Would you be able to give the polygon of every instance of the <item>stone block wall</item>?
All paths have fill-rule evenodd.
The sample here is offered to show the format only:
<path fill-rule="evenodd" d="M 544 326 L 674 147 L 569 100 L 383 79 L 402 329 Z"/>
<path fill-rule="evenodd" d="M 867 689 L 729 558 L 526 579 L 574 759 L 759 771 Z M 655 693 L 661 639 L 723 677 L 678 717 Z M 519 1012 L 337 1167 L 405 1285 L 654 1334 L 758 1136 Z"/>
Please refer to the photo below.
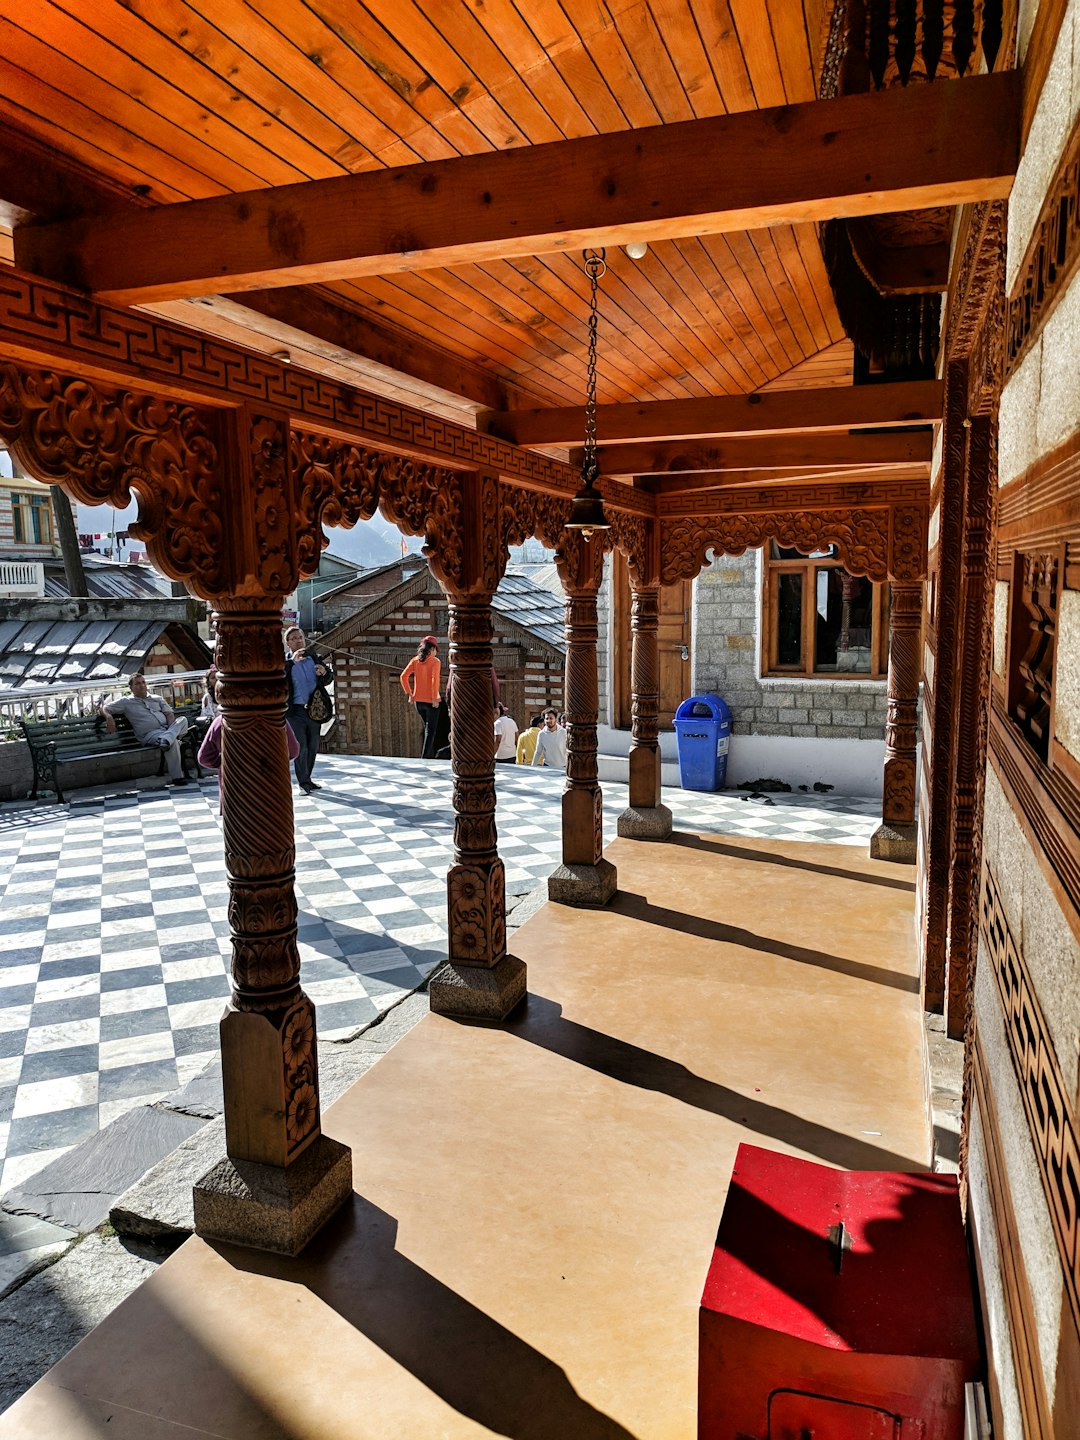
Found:
<path fill-rule="evenodd" d="M 792 677 L 760 678 L 761 632 L 761 592 L 760 551 L 755 550 L 738 557 L 720 557 L 700 574 L 694 588 L 694 690 L 719 694 L 732 708 L 734 733 L 809 738 L 882 740 L 888 700 L 884 681 L 805 680 Z"/>

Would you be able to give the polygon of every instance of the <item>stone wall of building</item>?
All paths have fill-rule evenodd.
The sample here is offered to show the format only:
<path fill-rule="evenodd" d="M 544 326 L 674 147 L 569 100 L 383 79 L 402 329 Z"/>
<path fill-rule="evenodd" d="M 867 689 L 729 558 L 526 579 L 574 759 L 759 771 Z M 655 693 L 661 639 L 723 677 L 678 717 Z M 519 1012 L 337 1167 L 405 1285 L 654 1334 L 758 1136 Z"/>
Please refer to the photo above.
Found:
<path fill-rule="evenodd" d="M 760 551 L 755 550 L 738 557 L 720 557 L 700 574 L 695 584 L 693 655 L 695 691 L 719 694 L 732 708 L 734 734 L 881 741 L 884 733 L 887 699 L 885 681 L 812 680 L 761 677 L 761 584 Z"/>

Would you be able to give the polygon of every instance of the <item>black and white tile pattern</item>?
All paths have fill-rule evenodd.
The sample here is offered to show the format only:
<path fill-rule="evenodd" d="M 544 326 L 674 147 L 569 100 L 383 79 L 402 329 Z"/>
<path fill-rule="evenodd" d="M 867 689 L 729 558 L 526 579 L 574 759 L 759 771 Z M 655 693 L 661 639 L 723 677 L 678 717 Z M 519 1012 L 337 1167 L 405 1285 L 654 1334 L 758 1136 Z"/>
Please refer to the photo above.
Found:
<path fill-rule="evenodd" d="M 182 1086 L 217 1053 L 217 1027 L 228 991 L 227 897 L 215 777 L 197 787 L 147 790 L 31 807 L 0 807 L 0 916 L 5 941 L 0 967 L 0 1191 L 6 1191 L 118 1115 Z M 352 1035 L 422 982 L 445 954 L 445 880 L 452 844 L 451 777 L 446 763 L 359 757 L 322 757 L 317 776 L 325 788 L 312 797 L 296 796 L 299 933 L 304 988 L 317 1005 L 320 1035 L 328 1040 Z M 877 822 L 878 801 L 795 795 L 743 800 L 736 793 L 700 794 L 671 790 L 664 793 L 679 828 L 754 836 L 865 844 Z M 497 775 L 499 841 L 510 892 L 531 890 L 559 863 L 561 774 L 501 765 Z M 617 815 L 626 803 L 625 787 L 605 784 L 605 839 L 613 839 Z"/>

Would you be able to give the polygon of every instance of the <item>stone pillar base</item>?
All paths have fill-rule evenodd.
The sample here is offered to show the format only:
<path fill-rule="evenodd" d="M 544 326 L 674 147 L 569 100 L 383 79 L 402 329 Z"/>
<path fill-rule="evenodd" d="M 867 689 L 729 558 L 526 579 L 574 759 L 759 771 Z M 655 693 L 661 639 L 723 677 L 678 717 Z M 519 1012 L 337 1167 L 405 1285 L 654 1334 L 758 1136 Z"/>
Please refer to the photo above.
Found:
<path fill-rule="evenodd" d="M 672 834 L 672 814 L 669 808 L 663 805 L 648 807 L 629 807 L 620 814 L 617 821 L 617 834 L 623 838 L 654 840 L 665 840 Z"/>
<path fill-rule="evenodd" d="M 286 1168 L 226 1157 L 210 1169 L 194 1186 L 194 1229 L 201 1238 L 296 1256 L 352 1194 L 351 1150 L 323 1134 L 295 1161 Z"/>
<path fill-rule="evenodd" d="M 494 967 L 460 965 L 449 962 L 440 968 L 430 980 L 428 988 L 431 1012 L 452 1017 L 497 1021 L 504 1019 L 525 997 L 527 984 L 527 968 L 524 961 L 506 954 Z"/>
<path fill-rule="evenodd" d="M 871 858 L 902 863 L 915 863 L 917 856 L 917 827 L 916 823 L 906 824 L 896 824 L 883 821 L 871 837 L 869 852 Z"/>
<path fill-rule="evenodd" d="M 548 877 L 548 900 L 573 906 L 599 908 L 605 905 L 613 896 L 617 888 L 617 871 L 615 866 L 605 859 L 600 859 L 595 865 L 577 864 L 562 864 Z"/>

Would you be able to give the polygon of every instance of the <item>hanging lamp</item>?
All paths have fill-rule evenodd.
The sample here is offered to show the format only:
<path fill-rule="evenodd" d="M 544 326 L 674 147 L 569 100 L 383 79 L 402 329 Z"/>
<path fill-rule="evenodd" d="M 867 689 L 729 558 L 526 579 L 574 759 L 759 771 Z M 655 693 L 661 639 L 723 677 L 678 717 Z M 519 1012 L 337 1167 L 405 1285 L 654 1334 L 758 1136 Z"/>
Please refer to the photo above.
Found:
<path fill-rule="evenodd" d="M 584 267 L 591 283 L 588 344 L 588 361 L 585 415 L 585 440 L 581 470 L 582 486 L 573 498 L 570 515 L 565 528 L 581 532 L 587 542 L 596 531 L 610 529 L 610 523 L 605 514 L 602 497 L 596 483 L 599 472 L 596 445 L 596 402 L 598 309 L 598 283 L 606 271 L 605 250 L 584 251 Z"/>

